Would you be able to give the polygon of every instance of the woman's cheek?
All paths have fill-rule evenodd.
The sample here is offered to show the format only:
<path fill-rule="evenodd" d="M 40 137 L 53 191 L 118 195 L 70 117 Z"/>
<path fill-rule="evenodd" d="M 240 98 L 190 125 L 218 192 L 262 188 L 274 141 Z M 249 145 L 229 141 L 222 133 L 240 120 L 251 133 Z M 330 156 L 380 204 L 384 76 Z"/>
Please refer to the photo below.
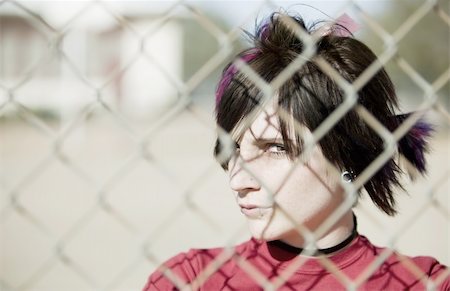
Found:
<path fill-rule="evenodd" d="M 279 159 L 277 160 L 271 159 L 273 160 L 268 161 L 263 165 L 259 168 L 265 170 L 261 171 L 262 176 L 261 178 L 263 185 L 269 188 L 268 190 L 275 193 L 281 190 L 285 185 L 289 184 L 291 180 L 295 178 L 293 174 L 295 173 L 295 168 L 293 172 L 292 169 L 293 165 L 291 161 Z"/>

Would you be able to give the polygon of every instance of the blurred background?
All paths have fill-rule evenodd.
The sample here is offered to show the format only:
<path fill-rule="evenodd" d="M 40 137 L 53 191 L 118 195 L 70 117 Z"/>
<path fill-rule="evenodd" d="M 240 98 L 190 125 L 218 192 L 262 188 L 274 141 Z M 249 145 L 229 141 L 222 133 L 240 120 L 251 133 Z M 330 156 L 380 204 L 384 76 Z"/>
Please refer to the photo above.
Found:
<path fill-rule="evenodd" d="M 447 1 L 224 1 L 20 1 L 0 1 L 0 290 L 140 290 L 151 272 L 167 258 L 190 248 L 202 248 L 236 244 L 248 238 L 245 222 L 234 202 L 227 184 L 227 176 L 215 162 L 212 155 L 216 130 L 213 119 L 215 87 L 223 66 L 241 49 L 249 45 L 241 30 L 253 31 L 256 19 L 262 19 L 280 8 L 301 14 L 307 23 L 335 18 L 346 12 L 362 26 L 355 36 L 365 42 L 381 57 L 388 56 L 386 66 L 396 85 L 404 112 L 427 109 L 427 119 L 435 123 L 436 133 L 431 145 L 428 176 L 411 181 L 405 177 L 405 191 L 399 191 L 399 215 L 394 218 L 385 216 L 364 198 L 355 210 L 359 219 L 359 231 L 378 245 L 390 246 L 407 255 L 430 255 L 450 265 L 449 144 L 450 107 L 449 80 L 450 7 Z"/>

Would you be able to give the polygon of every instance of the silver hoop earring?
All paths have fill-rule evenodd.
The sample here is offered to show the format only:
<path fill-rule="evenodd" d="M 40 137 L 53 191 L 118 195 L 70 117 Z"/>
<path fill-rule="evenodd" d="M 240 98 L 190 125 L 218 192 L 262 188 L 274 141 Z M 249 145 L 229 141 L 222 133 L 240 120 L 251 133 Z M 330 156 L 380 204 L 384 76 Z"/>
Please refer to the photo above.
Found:
<path fill-rule="evenodd" d="M 346 183 L 351 183 L 353 180 L 354 176 L 352 171 L 348 172 L 350 171 L 344 171 L 343 173 L 342 171 L 341 177 L 342 181 Z"/>

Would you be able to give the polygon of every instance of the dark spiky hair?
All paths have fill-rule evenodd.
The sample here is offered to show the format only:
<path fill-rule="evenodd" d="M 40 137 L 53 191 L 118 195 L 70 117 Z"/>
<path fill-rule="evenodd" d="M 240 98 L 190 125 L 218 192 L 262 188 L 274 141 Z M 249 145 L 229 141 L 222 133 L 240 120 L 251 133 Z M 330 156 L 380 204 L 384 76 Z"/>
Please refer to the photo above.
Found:
<path fill-rule="evenodd" d="M 277 91 L 279 106 L 292 114 L 297 121 L 313 131 L 345 100 L 345 94 L 335 81 L 318 66 L 316 60 L 320 58 L 328 62 L 347 82 L 352 83 L 373 63 L 377 61 L 376 55 L 364 44 L 349 35 L 345 36 L 332 32 L 336 25 L 332 23 L 328 33 L 322 33 L 315 44 L 315 56 L 311 58 L 292 75 Z M 287 17 L 306 33 L 313 34 L 317 29 L 306 26 L 302 18 L 279 13 L 274 13 L 260 25 L 252 39 L 253 47 L 242 52 L 238 56 L 266 81 L 270 82 L 300 55 L 304 52 L 305 43 L 288 23 L 281 18 Z M 372 163 L 384 150 L 384 143 L 381 137 L 363 121 L 353 108 L 343 118 L 339 120 L 319 142 L 324 156 L 340 170 L 347 170 L 356 176 Z M 259 89 L 249 78 L 230 63 L 225 69 L 216 93 L 216 118 L 218 126 L 229 133 L 251 112 L 256 108 L 255 104 L 261 101 L 262 95 Z M 381 67 L 358 92 L 358 104 L 363 106 L 379 120 L 386 128 L 393 130 L 398 127 L 400 121 L 394 113 L 398 108 L 397 98 L 393 84 L 385 70 Z M 375 205 L 389 215 L 396 214 L 395 206 L 394 188 L 401 187 L 399 179 L 400 169 L 395 159 L 392 157 L 363 185 Z M 301 137 L 297 134 L 294 142 L 288 138 L 292 125 L 279 118 L 280 130 L 290 157 L 295 158 L 301 151 Z M 422 172 L 426 171 L 424 161 L 415 162 L 413 153 L 407 156 Z M 409 153 L 408 142 L 412 139 L 402 139 L 403 146 L 399 152 Z M 215 155 L 219 154 L 222 148 L 221 142 L 216 140 Z M 423 142 L 429 131 L 418 137 Z M 419 150 L 423 153 L 426 148 L 426 143 Z M 226 162 L 221 165 L 226 169 Z"/>

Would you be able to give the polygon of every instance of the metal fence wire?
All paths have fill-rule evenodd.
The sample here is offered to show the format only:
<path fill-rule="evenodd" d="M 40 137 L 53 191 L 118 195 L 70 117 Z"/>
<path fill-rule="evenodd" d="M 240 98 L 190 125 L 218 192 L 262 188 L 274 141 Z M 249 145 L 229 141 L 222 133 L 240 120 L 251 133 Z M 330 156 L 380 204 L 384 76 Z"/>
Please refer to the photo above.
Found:
<path fill-rule="evenodd" d="M 51 2 L 6 0 L 0 2 L 0 127 L 1 131 L 0 290 L 141 290 L 151 272 L 169 257 L 193 247 L 232 246 L 248 236 L 245 223 L 236 209 L 224 174 L 212 156 L 214 138 L 217 133 L 213 117 L 214 91 L 221 69 L 244 46 L 241 27 L 250 26 L 261 11 L 278 9 L 280 3 L 268 1 L 238 2 L 205 2 L 179 1 L 161 2 L 97 1 Z M 349 110 L 354 109 L 389 146 L 395 144 L 424 113 L 437 124 L 429 159 L 430 169 L 428 177 L 405 185 L 409 195 L 399 194 L 400 215 L 394 219 L 384 216 L 363 200 L 357 208 L 361 231 L 374 241 L 404 253 L 414 255 L 431 255 L 449 265 L 449 124 L 449 39 L 450 15 L 447 1 L 399 1 L 404 17 L 399 16 L 394 29 L 388 30 L 382 13 L 375 17 L 372 10 L 366 8 L 368 1 L 335 1 L 335 13 L 348 12 L 360 22 L 366 36 L 374 43 L 379 61 L 371 66 L 352 84 L 347 83 L 325 62 L 320 63 L 321 69 L 334 79 L 347 94 L 347 98 L 311 136 L 312 145 L 329 131 Z M 388 131 L 362 105 L 355 105 L 355 94 L 381 66 L 395 66 L 394 80 L 400 75 L 399 96 L 415 113 L 393 132 Z M 244 63 L 236 62 L 241 70 L 265 92 L 271 92 L 285 82 L 303 64 L 301 59 L 293 63 L 269 85 Z M 419 40 L 430 49 L 440 49 L 443 54 L 409 55 L 417 47 L 402 50 L 403 43 L 422 28 L 428 31 L 427 39 Z M 330 261 L 324 260 L 325 267 L 336 275 L 348 289 L 356 289 L 387 256 L 380 256 L 361 277 L 354 282 L 335 269 Z M 234 258 L 239 266 L 253 276 L 263 289 L 273 290 L 285 283 L 282 277 L 270 281 L 244 260 Z M 363 184 L 391 157 L 393 147 L 387 147 L 357 178 L 355 187 Z M 230 248 L 197 280 L 201 283 L 234 253 Z M 413 65 L 419 58 L 424 64 L 439 63 L 435 73 L 423 72 L 427 67 Z M 438 42 L 435 27 L 444 32 L 444 41 Z M 221 14 L 234 13 L 233 25 Z M 388 6 L 396 1 L 378 1 L 379 6 Z M 292 5 L 298 13 L 310 7 Z M 417 273 L 413 263 L 407 261 L 408 268 Z M 337 211 L 352 207 L 351 201 Z M 306 45 L 313 45 L 314 39 L 306 39 Z M 167 271 L 167 275 L 177 283 L 177 278 Z M 435 282 L 429 282 L 427 286 L 432 290 Z M 328 223 L 341 214 L 335 213 Z M 316 1 L 312 5 L 323 5 Z"/>

